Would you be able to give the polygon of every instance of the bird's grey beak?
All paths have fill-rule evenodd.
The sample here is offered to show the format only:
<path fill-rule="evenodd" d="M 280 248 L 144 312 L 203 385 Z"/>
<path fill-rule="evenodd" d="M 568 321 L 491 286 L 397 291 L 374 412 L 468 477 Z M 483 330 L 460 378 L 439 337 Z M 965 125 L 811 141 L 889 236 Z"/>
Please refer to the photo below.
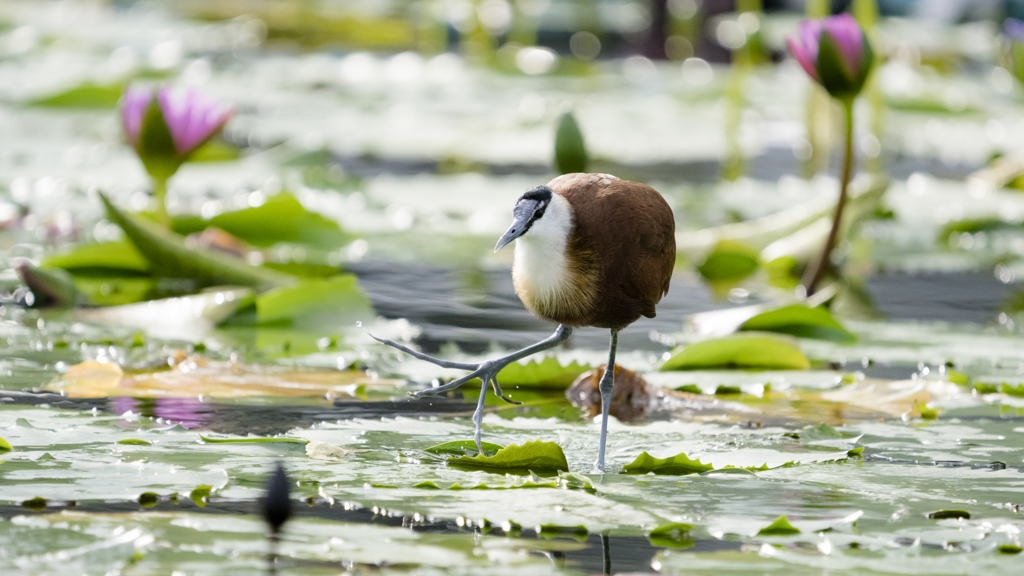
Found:
<path fill-rule="evenodd" d="M 539 203 L 535 200 L 523 199 L 515 207 L 513 213 L 513 221 L 510 227 L 497 243 L 494 249 L 495 253 L 525 233 L 530 222 Z"/>

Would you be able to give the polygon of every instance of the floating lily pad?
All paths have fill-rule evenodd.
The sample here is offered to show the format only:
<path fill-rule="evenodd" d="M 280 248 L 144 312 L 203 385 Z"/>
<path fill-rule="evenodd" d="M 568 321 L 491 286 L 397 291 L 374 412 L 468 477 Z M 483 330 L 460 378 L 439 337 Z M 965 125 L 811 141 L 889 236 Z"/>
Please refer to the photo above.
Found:
<path fill-rule="evenodd" d="M 41 497 L 36 497 L 31 499 L 26 500 L 21 503 L 22 507 L 26 508 L 33 511 L 40 511 L 46 508 L 48 504 L 47 500 Z"/>
<path fill-rule="evenodd" d="M 632 462 L 624 466 L 621 473 L 628 474 L 642 474 L 653 473 L 657 475 L 680 475 L 697 474 L 714 470 L 713 465 L 703 463 L 698 460 L 690 459 L 684 452 L 669 458 L 656 458 L 644 451 Z"/>
<path fill-rule="evenodd" d="M 302 438 L 282 437 L 239 438 L 209 438 L 200 434 L 201 440 L 206 443 L 277 443 L 306 444 L 311 441 Z"/>
<path fill-rule="evenodd" d="M 712 282 L 735 282 L 745 278 L 759 267 L 759 255 L 757 251 L 739 241 L 723 240 L 715 248 L 697 268 L 702 277 Z"/>
<path fill-rule="evenodd" d="M 812 308 L 802 304 L 794 304 L 756 315 L 745 322 L 740 326 L 739 331 L 756 331 L 780 333 L 798 337 L 833 341 L 838 342 L 856 342 L 856 336 L 837 321 L 828 310 L 821 306 Z"/>
<path fill-rule="evenodd" d="M 1007 554 L 1011 555 L 1015 554 L 1019 554 L 1024 551 L 1024 547 L 1016 545 L 1010 544 L 1001 544 L 998 549 L 1000 554 Z"/>
<path fill-rule="evenodd" d="M 498 451 L 492 456 L 465 456 L 448 459 L 448 463 L 461 467 L 495 470 L 529 470 L 539 472 L 568 471 L 568 465 L 564 453 L 559 445 L 554 443 L 536 440 L 527 442 L 522 445 L 510 445 Z"/>
<path fill-rule="evenodd" d="M 471 440 L 462 440 L 460 441 L 451 441 L 426 448 L 424 451 L 432 454 L 462 456 L 475 456 L 479 455 L 478 449 L 475 442 Z M 497 444 L 486 442 L 480 442 L 485 456 L 492 456 L 504 447 Z"/>
<path fill-rule="evenodd" d="M 43 107 L 66 108 L 89 108 L 98 109 L 115 108 L 124 90 L 124 85 L 121 83 L 105 84 L 85 83 L 62 92 L 30 101 L 30 105 Z"/>
<path fill-rule="evenodd" d="M 191 491 L 189 497 L 194 503 L 200 507 L 205 507 L 212 492 L 213 487 L 209 485 L 200 485 Z"/>
<path fill-rule="evenodd" d="M 689 532 L 695 527 L 691 524 L 685 523 L 672 523 L 666 525 L 660 526 L 652 530 L 648 535 L 648 539 L 652 545 L 669 548 L 685 548 L 693 546 L 694 542 L 689 537 Z"/>
<path fill-rule="evenodd" d="M 8 452 L 13 450 L 13 446 L 7 441 L 0 436 L 0 453 Z"/>
<path fill-rule="evenodd" d="M 139 439 L 135 439 L 128 439 L 118 440 L 115 444 L 128 445 L 151 445 L 151 442 Z"/>
<path fill-rule="evenodd" d="M 670 358 L 660 369 L 661 371 L 727 368 L 793 370 L 809 369 L 810 363 L 793 341 L 780 336 L 752 333 L 745 333 L 686 345 L 676 349 Z"/>
<path fill-rule="evenodd" d="M 784 515 L 778 518 L 771 524 L 759 530 L 757 536 L 774 536 L 799 534 L 801 531 L 790 523 L 787 517 Z"/>
<path fill-rule="evenodd" d="M 372 305 L 360 288 L 355 275 L 342 274 L 329 278 L 307 278 L 299 280 L 294 286 L 280 287 L 257 296 L 255 302 L 257 323 L 263 324 L 307 322 L 317 324 L 319 319 L 331 318 L 348 313 L 368 315 L 372 312 Z"/>
<path fill-rule="evenodd" d="M 940 510 L 928 514 L 928 518 L 933 520 L 950 519 L 970 519 L 971 515 L 969 511 L 952 509 L 950 510 Z"/>
<path fill-rule="evenodd" d="M 156 493 L 150 492 L 145 492 L 139 496 L 138 501 L 141 506 L 146 507 L 152 507 L 156 505 L 159 501 L 159 497 Z"/>
<path fill-rule="evenodd" d="M 585 526 L 562 526 L 551 524 L 545 524 L 537 527 L 538 536 L 545 538 L 567 537 L 582 541 L 586 539 L 589 533 Z"/>
<path fill-rule="evenodd" d="M 498 381 L 504 387 L 523 387 L 554 388 L 561 389 L 568 388 L 579 375 L 591 369 L 590 365 L 581 365 L 574 361 L 564 366 L 555 356 L 548 356 L 539 361 L 531 360 L 527 363 L 513 362 L 504 367 L 498 374 Z"/>

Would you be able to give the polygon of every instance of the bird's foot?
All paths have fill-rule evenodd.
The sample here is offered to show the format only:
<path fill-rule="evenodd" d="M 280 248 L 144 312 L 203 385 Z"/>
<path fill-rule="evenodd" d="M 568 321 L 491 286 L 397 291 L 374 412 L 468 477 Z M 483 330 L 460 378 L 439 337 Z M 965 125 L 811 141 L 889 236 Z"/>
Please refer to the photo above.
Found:
<path fill-rule="evenodd" d="M 481 391 L 473 418 L 476 427 L 474 439 L 480 453 L 483 454 L 481 442 L 483 409 L 488 384 L 491 385 L 496 396 L 511 404 L 522 404 L 509 398 L 503 392 L 497 378 L 498 373 L 508 364 L 537 352 L 551 348 L 564 341 L 571 335 L 572 329 L 566 326 L 559 326 L 555 333 L 538 343 L 502 357 L 485 361 L 478 364 L 451 362 L 432 357 L 387 339 L 378 338 L 370 334 L 377 341 L 417 358 L 445 368 L 466 370 L 470 372 L 464 376 L 446 384 L 410 393 L 411 397 L 418 398 L 437 395 L 457 388 L 477 378 L 482 382 Z"/>

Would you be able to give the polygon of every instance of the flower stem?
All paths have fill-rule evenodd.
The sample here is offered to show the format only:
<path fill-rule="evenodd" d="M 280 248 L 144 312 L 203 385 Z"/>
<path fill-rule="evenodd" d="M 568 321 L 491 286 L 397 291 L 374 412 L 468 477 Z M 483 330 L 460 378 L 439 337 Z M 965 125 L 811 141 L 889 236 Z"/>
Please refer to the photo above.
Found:
<path fill-rule="evenodd" d="M 844 158 L 841 177 L 841 184 L 839 197 L 834 214 L 832 226 L 820 256 L 816 264 L 807 270 L 803 282 L 808 296 L 814 294 L 819 284 L 830 266 L 831 254 L 835 246 L 845 206 L 847 202 L 849 182 L 851 178 L 853 159 L 853 99 L 851 98 L 842 102 L 844 110 L 845 128 L 845 143 Z"/>
<path fill-rule="evenodd" d="M 165 228 L 170 228 L 170 219 L 167 210 L 166 205 L 167 177 L 155 177 L 153 179 L 153 195 L 156 200 L 156 218 L 158 223 Z"/>

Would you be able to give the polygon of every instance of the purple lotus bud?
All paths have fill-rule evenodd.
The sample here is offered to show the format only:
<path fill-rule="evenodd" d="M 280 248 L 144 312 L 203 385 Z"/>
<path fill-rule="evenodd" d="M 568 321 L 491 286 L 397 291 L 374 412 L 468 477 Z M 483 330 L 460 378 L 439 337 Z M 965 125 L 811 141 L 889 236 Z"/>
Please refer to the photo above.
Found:
<path fill-rule="evenodd" d="M 801 21 L 797 38 L 788 38 L 787 42 L 793 55 L 808 74 L 834 97 L 840 99 L 852 99 L 861 91 L 874 60 L 870 44 L 856 20 L 848 13 L 819 20 Z"/>
<path fill-rule="evenodd" d="M 1015 77 L 1020 81 L 1024 83 L 1024 21 L 1013 18 L 1007 18 L 1004 24 L 1002 43 L 1002 65 Z"/>
<path fill-rule="evenodd" d="M 166 179 L 176 171 L 189 157 L 193 152 L 219 133 L 233 113 L 232 108 L 192 88 L 161 87 L 156 93 L 149 87 L 133 86 L 126 91 L 121 100 L 121 119 L 128 142 L 133 146 L 150 174 L 156 178 Z"/>

